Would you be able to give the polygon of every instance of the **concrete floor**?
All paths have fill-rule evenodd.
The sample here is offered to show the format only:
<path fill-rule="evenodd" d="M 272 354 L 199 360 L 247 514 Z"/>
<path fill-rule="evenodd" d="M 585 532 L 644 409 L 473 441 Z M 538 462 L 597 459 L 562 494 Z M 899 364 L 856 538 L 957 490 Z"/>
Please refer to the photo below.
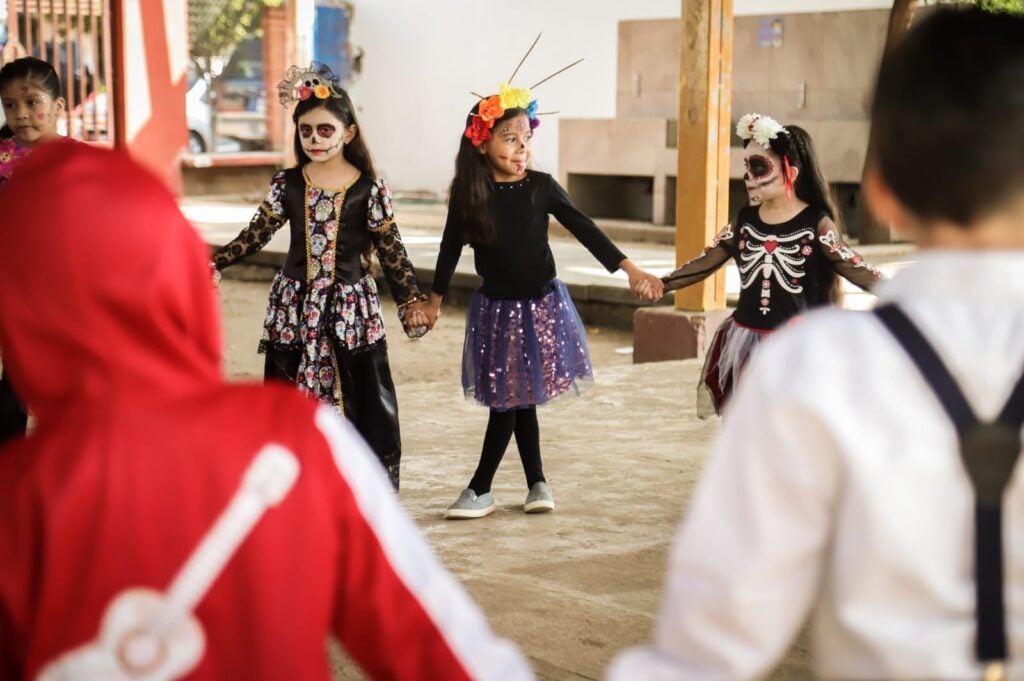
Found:
<path fill-rule="evenodd" d="M 464 310 L 446 308 L 439 326 L 422 340 L 410 341 L 390 323 L 389 348 L 400 404 L 404 447 L 401 499 L 441 558 L 483 608 L 496 632 L 520 644 L 541 680 L 599 679 L 615 652 L 649 639 L 660 601 L 667 551 L 718 425 L 694 417 L 695 387 L 700 368 L 698 360 L 632 365 L 629 333 L 599 328 L 587 329 L 597 382 L 580 398 L 559 400 L 540 411 L 542 455 L 557 504 L 555 513 L 527 516 L 520 509 L 527 490 L 513 441 L 492 488 L 500 509 L 485 519 L 446 522 L 441 513 L 467 483 L 477 460 L 487 411 L 462 399 L 459 380 Z M 222 286 L 228 373 L 238 377 L 259 377 L 263 358 L 256 354 L 268 284 L 225 280 Z M 799 644 L 771 678 L 776 679 L 810 679 L 805 645 Z M 330 651 L 337 679 L 362 679 L 357 669 L 333 646 Z M 392 304 L 387 300 L 386 324 L 396 319 Z"/>

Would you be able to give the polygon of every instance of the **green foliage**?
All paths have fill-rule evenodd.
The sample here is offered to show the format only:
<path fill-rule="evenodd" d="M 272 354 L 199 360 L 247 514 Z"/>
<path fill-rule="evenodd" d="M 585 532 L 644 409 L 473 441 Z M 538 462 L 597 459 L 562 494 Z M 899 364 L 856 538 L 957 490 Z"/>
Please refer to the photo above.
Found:
<path fill-rule="evenodd" d="M 928 5 L 975 5 L 986 11 L 993 12 L 1001 12 L 1024 15 L 1024 0 L 924 0 L 921 4 Z"/>
<path fill-rule="evenodd" d="M 977 4 L 983 9 L 987 11 L 998 12 L 1003 12 L 1015 14 L 1024 14 L 1024 0 L 977 0 Z"/>
<path fill-rule="evenodd" d="M 189 14 L 190 48 L 192 60 L 202 67 L 208 65 L 211 57 L 225 56 L 245 36 L 259 31 L 261 13 L 263 6 L 279 6 L 283 0 L 189 0 L 188 5 Z"/>

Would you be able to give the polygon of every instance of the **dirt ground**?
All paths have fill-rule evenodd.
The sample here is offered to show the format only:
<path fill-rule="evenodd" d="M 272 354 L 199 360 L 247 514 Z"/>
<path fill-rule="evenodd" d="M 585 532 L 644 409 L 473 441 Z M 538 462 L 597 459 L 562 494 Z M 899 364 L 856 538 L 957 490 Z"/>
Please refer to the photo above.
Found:
<path fill-rule="evenodd" d="M 561 399 L 540 410 L 542 456 L 557 505 L 554 513 L 528 516 L 520 509 L 527 490 L 513 441 L 492 488 L 500 509 L 485 519 L 447 522 L 441 514 L 468 481 L 476 464 L 487 411 L 463 400 L 459 376 L 465 311 L 446 307 L 437 328 L 423 339 L 410 341 L 399 330 L 393 304 L 386 299 L 385 323 L 389 325 L 389 353 L 399 399 L 404 450 L 401 499 L 441 559 L 482 607 L 496 632 L 519 643 L 540 679 L 548 681 L 599 679 L 617 651 L 649 640 L 662 593 L 667 552 L 718 423 L 699 421 L 694 415 L 694 390 L 700 367 L 696 360 L 632 365 L 630 333 L 589 327 L 587 333 L 597 381 L 580 399 Z M 224 280 L 221 290 L 225 328 L 226 370 L 233 377 L 259 378 L 262 374 L 262 356 L 256 354 L 269 284 Z M 799 644 L 771 677 L 775 680 L 808 679 L 806 646 Z M 334 645 L 329 649 L 337 680 L 363 678 Z"/>

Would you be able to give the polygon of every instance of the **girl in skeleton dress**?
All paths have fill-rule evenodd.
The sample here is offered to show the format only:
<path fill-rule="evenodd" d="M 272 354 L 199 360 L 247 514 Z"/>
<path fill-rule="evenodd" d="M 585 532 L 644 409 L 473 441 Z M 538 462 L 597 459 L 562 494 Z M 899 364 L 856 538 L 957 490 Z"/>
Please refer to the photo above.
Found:
<path fill-rule="evenodd" d="M 701 419 L 720 414 L 750 353 L 772 331 L 811 306 L 841 303 L 840 275 L 867 291 L 884 276 L 856 253 L 843 240 L 840 217 L 831 191 L 823 177 L 808 133 L 796 125 L 783 126 L 768 116 L 749 114 L 738 121 L 737 132 L 745 144 L 746 187 L 752 204 L 741 209 L 731 224 L 726 225 L 702 254 L 663 278 L 666 291 L 683 288 L 710 276 L 732 257 L 740 272 L 741 290 L 735 312 L 720 325 L 709 348 L 698 389 L 697 410 Z"/>

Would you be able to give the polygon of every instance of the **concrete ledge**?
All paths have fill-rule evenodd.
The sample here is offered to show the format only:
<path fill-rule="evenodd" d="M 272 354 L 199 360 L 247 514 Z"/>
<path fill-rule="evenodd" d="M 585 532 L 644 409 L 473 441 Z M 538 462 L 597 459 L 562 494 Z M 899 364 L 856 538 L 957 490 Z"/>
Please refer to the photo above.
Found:
<path fill-rule="evenodd" d="M 265 193 L 271 176 L 283 165 L 284 159 L 282 153 L 270 152 L 259 152 L 234 155 L 216 155 L 208 154 L 185 157 L 182 162 L 183 194 L 187 196 L 202 196 L 232 194 L 242 194 L 254 192 L 261 196 Z"/>
<path fill-rule="evenodd" d="M 595 222 L 604 233 L 614 242 L 645 243 L 665 245 L 674 245 L 676 233 L 674 225 L 660 225 L 644 222 L 595 218 Z M 557 220 L 551 217 L 549 235 L 554 238 L 575 239 Z"/>
<path fill-rule="evenodd" d="M 668 306 L 637 308 L 633 319 L 634 343 L 633 360 L 634 364 L 701 357 L 705 354 L 720 323 L 731 313 L 727 310 L 702 312 L 680 311 Z"/>

